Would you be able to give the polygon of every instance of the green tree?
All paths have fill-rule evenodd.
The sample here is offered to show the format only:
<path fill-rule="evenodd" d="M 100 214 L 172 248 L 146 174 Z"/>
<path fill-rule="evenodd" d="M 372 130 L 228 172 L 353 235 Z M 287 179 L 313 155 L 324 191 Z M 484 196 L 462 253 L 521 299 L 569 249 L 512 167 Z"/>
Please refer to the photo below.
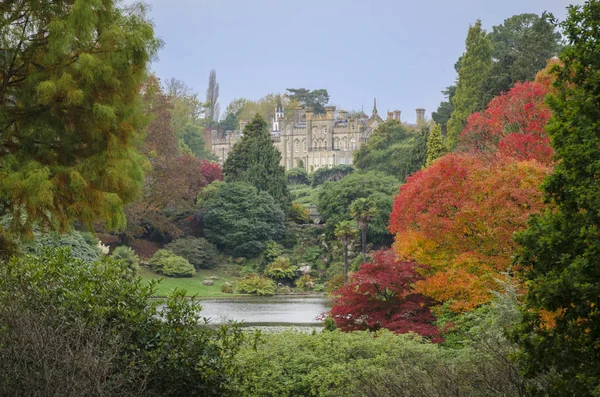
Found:
<path fill-rule="evenodd" d="M 456 93 L 452 100 L 454 108 L 450 119 L 447 125 L 447 133 L 446 144 L 449 151 L 453 150 L 456 145 L 458 136 L 463 129 L 469 115 L 477 111 L 483 110 L 486 104 L 484 96 L 486 82 L 492 65 L 492 57 L 493 49 L 491 41 L 486 32 L 482 28 L 480 19 L 474 25 L 470 27 L 466 41 L 466 51 L 462 56 L 459 62 L 458 77 L 456 88 Z"/>
<path fill-rule="evenodd" d="M 561 35 L 557 30 L 552 15 L 544 13 L 540 16 L 533 14 L 525 14 L 515 15 L 505 20 L 502 25 L 494 26 L 489 36 L 493 46 L 493 54 L 494 62 L 487 79 L 484 103 L 488 102 L 496 96 L 503 92 L 507 92 L 515 83 L 534 80 L 536 73 L 545 67 L 547 61 L 557 55 L 561 47 Z"/>
<path fill-rule="evenodd" d="M 354 165 L 361 171 L 380 171 L 404 181 L 407 176 L 420 169 L 425 164 L 427 153 L 427 128 L 421 128 L 414 131 L 410 130 L 397 120 L 391 120 L 383 123 L 377 127 L 366 144 L 361 145 L 360 149 L 354 153 Z"/>
<path fill-rule="evenodd" d="M 208 87 L 206 93 L 206 99 L 205 103 L 207 124 L 212 125 L 218 122 L 220 114 L 220 108 L 218 100 L 219 96 L 219 85 L 217 81 L 216 75 L 216 71 L 214 69 L 209 72 L 209 78 Z"/>
<path fill-rule="evenodd" d="M 253 257 L 261 253 L 264 249 L 267 242 L 280 239 L 283 235 L 285 230 L 285 214 L 268 193 L 258 190 L 250 184 L 242 182 L 220 182 L 216 186 L 210 185 L 212 192 L 201 200 L 205 236 L 207 240 L 236 256 Z"/>
<path fill-rule="evenodd" d="M 90 226 L 95 220 L 105 219 L 109 228 L 115 229 L 125 224 L 123 205 L 136 198 L 143 184 L 142 158 L 134 149 L 146 124 L 139 98 L 139 88 L 147 75 L 147 65 L 160 46 L 142 6 L 121 7 L 114 0 L 58 0 L 50 2 L 17 0 L 1 2 L 0 10 L 0 215 L 13 214 L 11 229 L 30 234 L 33 224 L 38 223 L 50 228 L 65 230 L 74 218 Z"/>
<path fill-rule="evenodd" d="M 438 123 L 434 123 L 431 128 L 431 131 L 428 138 L 427 143 L 427 158 L 425 166 L 428 167 L 436 159 L 442 156 L 444 152 L 444 147 L 442 138 L 441 127 Z"/>
<path fill-rule="evenodd" d="M 247 182 L 255 186 L 258 190 L 267 192 L 281 205 L 282 209 L 287 210 L 290 204 L 290 200 L 284 168 L 280 164 L 282 154 L 273 146 L 270 135 L 267 131 L 267 125 L 264 119 L 257 114 L 254 118 L 244 129 L 244 133 L 240 141 L 235 145 L 224 163 L 223 170 L 226 182 Z"/>
<path fill-rule="evenodd" d="M 447 135 L 447 124 L 454 110 L 454 106 L 452 102 L 454 96 L 456 92 L 456 86 L 454 85 L 446 88 L 442 93 L 446 98 L 446 101 L 441 102 L 436 111 L 432 113 L 432 118 L 436 123 L 440 124 L 442 131 L 443 135 Z"/>
<path fill-rule="evenodd" d="M 562 53 L 560 59 L 564 66 L 557 65 L 552 69 L 556 77 L 555 94 L 548 99 L 553 115 L 547 128 L 557 159 L 553 174 L 543 184 L 546 200 L 552 206 L 545 213 L 530 220 L 529 229 L 519 235 L 517 241 L 523 245 L 517 259 L 528 287 L 525 302 L 524 319 L 519 329 L 519 340 L 522 348 L 521 361 L 528 375 L 548 372 L 553 385 L 542 393 L 553 396 L 584 396 L 599 395 L 600 391 L 600 247 L 600 137 L 597 130 L 600 119 L 600 54 L 597 49 L 600 38 L 600 0 L 591 0 L 580 6 L 570 6 L 568 19 L 561 24 L 569 44 Z"/>
<path fill-rule="evenodd" d="M 355 237 L 358 231 L 353 221 L 344 220 L 336 225 L 334 234 L 342 243 L 344 247 L 344 282 L 347 283 L 348 281 L 348 274 L 349 270 L 348 261 L 348 246 L 352 241 Z"/>
<path fill-rule="evenodd" d="M 306 108 L 310 109 L 316 114 L 325 114 L 325 107 L 329 101 L 329 95 L 326 89 L 318 89 L 313 91 L 303 88 L 296 89 L 288 88 L 286 95 L 289 99 L 295 101 Z"/>
<path fill-rule="evenodd" d="M 354 219 L 350 212 L 350 206 L 356 200 L 362 198 L 372 201 L 377 209 L 377 213 L 371 223 L 367 233 L 369 241 L 377 243 L 388 243 L 392 241 L 387 227 L 395 195 L 397 194 L 400 183 L 397 179 L 377 171 L 369 172 L 356 172 L 345 177 L 338 182 L 327 182 L 321 186 L 318 196 L 317 205 L 319 213 L 325 222 L 326 232 L 329 236 L 333 237 L 335 225 L 344 220 Z"/>
<path fill-rule="evenodd" d="M 364 261 L 366 258 L 367 236 L 368 225 L 374 220 L 377 214 L 377 208 L 375 203 L 372 199 L 360 198 L 352 202 L 349 209 L 351 215 L 356 221 L 361 232 L 361 243 L 363 258 Z"/>

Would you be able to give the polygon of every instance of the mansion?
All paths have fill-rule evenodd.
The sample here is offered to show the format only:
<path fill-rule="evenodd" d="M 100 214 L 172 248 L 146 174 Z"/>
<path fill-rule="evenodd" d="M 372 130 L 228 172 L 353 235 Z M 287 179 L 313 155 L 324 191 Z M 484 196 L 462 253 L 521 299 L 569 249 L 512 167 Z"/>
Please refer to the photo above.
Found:
<path fill-rule="evenodd" d="M 282 155 L 281 164 L 286 171 L 302 163 L 309 173 L 324 167 L 330 168 L 337 165 L 346 164 L 352 164 L 354 152 L 367 142 L 371 134 L 383 120 L 378 114 L 375 102 L 371 118 L 364 116 L 356 118 L 350 118 L 347 112 L 340 110 L 336 113 L 335 107 L 325 107 L 325 114 L 315 114 L 311 111 L 304 110 L 300 107 L 296 108 L 294 120 L 284 118 L 284 109 L 279 101 L 272 123 L 271 134 L 272 142 Z M 224 137 L 220 137 L 218 131 L 213 131 L 210 143 L 212 153 L 218 158 L 219 162 L 223 164 L 233 146 L 241 139 L 243 129 L 247 122 L 240 122 L 240 131 L 228 132 Z M 417 125 L 424 122 L 425 109 L 417 109 Z M 388 119 L 400 120 L 400 111 L 388 112 Z"/>

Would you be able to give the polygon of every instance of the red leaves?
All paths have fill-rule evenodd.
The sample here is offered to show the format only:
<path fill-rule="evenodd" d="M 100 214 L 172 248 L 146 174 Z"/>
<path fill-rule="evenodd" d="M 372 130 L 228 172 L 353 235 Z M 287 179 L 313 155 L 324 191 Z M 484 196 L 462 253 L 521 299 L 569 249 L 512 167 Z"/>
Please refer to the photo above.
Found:
<path fill-rule="evenodd" d="M 206 180 L 207 184 L 209 184 L 216 180 L 223 181 L 223 173 L 220 165 L 215 162 L 211 162 L 207 160 L 202 160 L 200 167 L 200 171 L 203 176 Z"/>
<path fill-rule="evenodd" d="M 376 330 L 380 328 L 386 328 L 397 333 L 403 333 L 414 332 L 439 342 L 439 331 L 434 324 L 435 318 L 428 308 L 433 304 L 433 300 L 417 293 L 413 289 L 412 285 L 423 277 L 415 270 L 420 266 L 414 262 L 405 262 L 397 261 L 393 250 L 375 252 L 373 263 L 363 263 L 358 272 L 352 274 L 350 283 L 332 293 L 338 297 L 334 299 L 334 305 L 330 313 L 336 324 L 342 331 L 365 330 Z"/>
<path fill-rule="evenodd" d="M 466 126 L 459 138 L 459 148 L 463 151 L 475 153 L 495 152 L 498 148 L 500 156 L 510 156 L 520 160 L 529 160 L 534 159 L 546 165 L 551 165 L 552 150 L 544 128 L 551 116 L 551 111 L 543 100 L 549 91 L 547 85 L 536 82 L 517 83 L 510 91 L 495 98 L 490 102 L 484 113 L 475 113 L 468 118 Z"/>

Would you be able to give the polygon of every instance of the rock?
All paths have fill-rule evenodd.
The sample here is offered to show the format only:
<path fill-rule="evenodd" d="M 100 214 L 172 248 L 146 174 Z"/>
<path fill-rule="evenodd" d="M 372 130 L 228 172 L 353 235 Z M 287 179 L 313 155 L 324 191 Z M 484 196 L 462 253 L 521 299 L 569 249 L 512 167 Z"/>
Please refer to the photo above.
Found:
<path fill-rule="evenodd" d="M 214 280 L 205 280 L 201 282 L 203 283 L 202 284 L 207 286 L 211 286 L 214 285 Z"/>
<path fill-rule="evenodd" d="M 209 279 L 215 281 L 213 280 L 218 280 L 220 279 L 216 276 L 213 276 L 209 277 Z"/>
<path fill-rule="evenodd" d="M 298 271 L 302 273 L 303 274 L 310 274 L 311 272 L 311 266 L 304 264 L 302 266 L 298 268 Z"/>
<path fill-rule="evenodd" d="M 311 281 L 306 283 L 304 288 L 308 290 L 310 290 L 314 289 L 315 285 L 315 283 Z"/>

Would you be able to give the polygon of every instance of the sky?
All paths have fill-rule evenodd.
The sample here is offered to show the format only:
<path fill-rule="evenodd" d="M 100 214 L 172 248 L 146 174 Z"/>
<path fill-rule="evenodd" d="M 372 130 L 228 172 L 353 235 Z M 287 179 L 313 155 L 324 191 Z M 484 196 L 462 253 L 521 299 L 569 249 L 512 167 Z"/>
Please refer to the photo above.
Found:
<path fill-rule="evenodd" d="M 204 99 L 210 70 L 215 68 L 220 88 L 220 104 L 222 112 L 234 98 L 258 99 L 270 93 L 284 93 L 287 88 L 328 89 L 331 104 L 346 110 L 364 110 L 370 115 L 376 97 L 379 114 L 385 117 L 387 110 L 402 110 L 402 121 L 415 122 L 415 108 L 425 108 L 428 118 L 444 98 L 440 91 L 455 81 L 456 75 L 453 65 L 465 49 L 465 39 L 470 25 L 481 19 L 484 27 L 488 31 L 514 14 L 552 12 L 560 21 L 565 18 L 568 4 L 583 4 L 582 0 L 278 0 L 145 0 L 150 6 L 149 16 L 155 26 L 155 34 L 165 43 L 151 69 L 163 80 L 173 77 L 186 83 Z"/>

